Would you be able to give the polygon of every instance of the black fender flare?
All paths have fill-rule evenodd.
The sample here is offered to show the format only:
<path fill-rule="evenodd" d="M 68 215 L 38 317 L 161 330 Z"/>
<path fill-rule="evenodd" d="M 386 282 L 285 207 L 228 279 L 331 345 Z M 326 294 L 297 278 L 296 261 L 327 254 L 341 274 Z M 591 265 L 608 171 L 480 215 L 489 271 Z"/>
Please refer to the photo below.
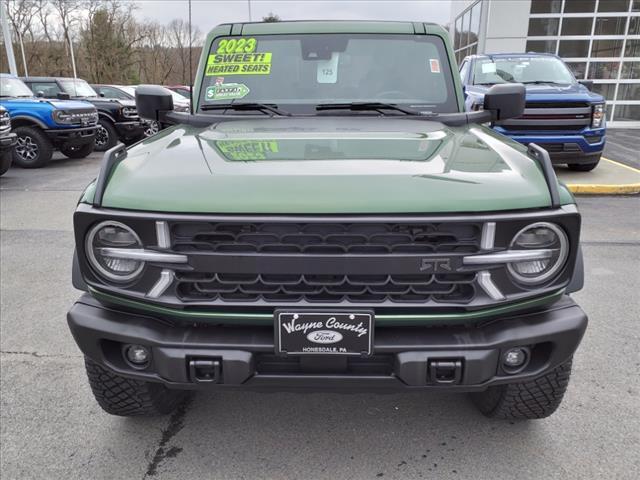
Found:
<path fill-rule="evenodd" d="M 88 292 L 88 286 L 84 280 L 80 268 L 79 261 L 76 248 L 74 248 L 73 260 L 72 267 L 72 283 L 73 287 L 79 290 L 83 291 Z"/>
<path fill-rule="evenodd" d="M 583 254 L 582 249 L 580 244 L 578 250 L 576 257 L 576 261 L 573 274 L 571 279 L 566 289 L 566 293 L 573 293 L 578 291 L 582 289 L 584 285 L 584 267 Z"/>

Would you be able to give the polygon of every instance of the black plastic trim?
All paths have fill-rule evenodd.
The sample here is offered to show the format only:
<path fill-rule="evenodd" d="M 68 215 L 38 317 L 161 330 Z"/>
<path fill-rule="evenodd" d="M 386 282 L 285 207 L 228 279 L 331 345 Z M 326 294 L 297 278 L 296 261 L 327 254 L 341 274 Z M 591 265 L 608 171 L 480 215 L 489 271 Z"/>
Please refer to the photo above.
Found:
<path fill-rule="evenodd" d="M 120 143 L 105 152 L 98 177 L 97 177 L 93 202 L 94 207 L 100 207 L 102 203 L 103 198 L 110 175 L 115 165 L 126 157 L 126 149 L 124 144 Z"/>
<path fill-rule="evenodd" d="M 551 208 L 559 208 L 560 204 L 560 197 L 558 189 L 558 182 L 549 154 L 545 149 L 534 143 L 530 143 L 528 146 L 528 153 L 536 159 L 541 166 L 548 188 L 551 199 Z"/>
<path fill-rule="evenodd" d="M 581 245 L 579 245 L 574 270 L 570 282 L 566 288 L 566 293 L 573 293 L 578 291 L 582 289 L 584 285 L 584 265 L 583 254 L 582 250 Z"/>

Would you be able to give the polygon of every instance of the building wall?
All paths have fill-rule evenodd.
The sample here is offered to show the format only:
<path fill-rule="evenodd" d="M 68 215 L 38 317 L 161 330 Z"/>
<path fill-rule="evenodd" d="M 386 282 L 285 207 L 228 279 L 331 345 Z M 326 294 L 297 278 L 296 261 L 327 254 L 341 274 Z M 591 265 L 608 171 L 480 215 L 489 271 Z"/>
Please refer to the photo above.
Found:
<path fill-rule="evenodd" d="M 485 34 L 485 41 L 483 45 L 483 52 L 503 53 L 516 52 L 524 52 L 526 44 L 526 33 L 528 28 L 529 14 L 531 4 L 530 0 L 503 0 L 499 1 L 490 1 L 486 2 L 487 16 L 487 28 Z"/>

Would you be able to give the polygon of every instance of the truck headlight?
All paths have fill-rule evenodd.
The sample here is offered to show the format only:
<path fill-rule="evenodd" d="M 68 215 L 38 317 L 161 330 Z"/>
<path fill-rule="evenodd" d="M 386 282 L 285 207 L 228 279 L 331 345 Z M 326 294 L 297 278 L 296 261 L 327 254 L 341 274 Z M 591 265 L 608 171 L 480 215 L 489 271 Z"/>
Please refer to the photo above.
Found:
<path fill-rule="evenodd" d="M 72 124 L 78 122 L 77 116 L 67 111 L 63 110 L 55 110 L 52 112 L 52 116 L 55 122 L 61 124 Z"/>
<path fill-rule="evenodd" d="M 137 234 L 127 225 L 114 221 L 106 221 L 98 224 L 91 229 L 87 235 L 85 247 L 87 257 L 91 266 L 102 276 L 109 280 L 117 282 L 128 282 L 140 275 L 144 267 L 144 261 L 118 257 L 118 251 L 125 249 L 142 249 L 142 244 Z"/>
<path fill-rule="evenodd" d="M 539 252 L 538 258 L 510 263 L 508 265 L 508 269 L 511 275 L 517 282 L 528 285 L 537 284 L 547 281 L 557 274 L 565 264 L 569 251 L 569 243 L 565 232 L 557 225 L 545 222 L 540 222 L 529 225 L 518 232 L 514 237 L 510 246 L 510 251 L 519 250 L 534 250 Z"/>
<path fill-rule="evenodd" d="M 133 107 L 123 107 L 122 110 L 122 115 L 126 118 L 138 118 L 137 108 Z"/>
<path fill-rule="evenodd" d="M 605 117 L 606 113 L 605 104 L 597 104 L 593 106 L 592 115 L 592 120 L 591 124 L 592 128 L 600 128 L 604 125 Z"/>

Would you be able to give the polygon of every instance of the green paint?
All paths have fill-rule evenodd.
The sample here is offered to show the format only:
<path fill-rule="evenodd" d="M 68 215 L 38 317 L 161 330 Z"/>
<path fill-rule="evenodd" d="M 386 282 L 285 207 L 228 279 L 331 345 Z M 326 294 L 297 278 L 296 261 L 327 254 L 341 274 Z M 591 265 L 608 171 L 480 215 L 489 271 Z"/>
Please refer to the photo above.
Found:
<path fill-rule="evenodd" d="M 452 314 L 435 313 L 415 314 L 380 314 L 375 316 L 376 325 L 383 326 L 387 325 L 400 326 L 425 325 L 438 323 L 455 324 L 471 322 L 502 315 L 511 314 L 521 310 L 549 305 L 558 300 L 563 294 L 563 290 L 537 298 L 481 310 Z M 208 311 L 188 311 L 155 305 L 100 292 L 90 287 L 91 294 L 99 300 L 149 312 L 167 315 L 181 320 L 202 321 L 216 323 L 228 323 L 252 325 L 270 325 L 274 322 L 272 314 L 246 312 L 236 313 Z"/>
<path fill-rule="evenodd" d="M 226 84 L 222 83 L 206 88 L 206 101 L 213 101 L 222 100 L 239 99 L 245 97 L 250 91 L 246 85 L 237 83 L 228 83 Z"/>

